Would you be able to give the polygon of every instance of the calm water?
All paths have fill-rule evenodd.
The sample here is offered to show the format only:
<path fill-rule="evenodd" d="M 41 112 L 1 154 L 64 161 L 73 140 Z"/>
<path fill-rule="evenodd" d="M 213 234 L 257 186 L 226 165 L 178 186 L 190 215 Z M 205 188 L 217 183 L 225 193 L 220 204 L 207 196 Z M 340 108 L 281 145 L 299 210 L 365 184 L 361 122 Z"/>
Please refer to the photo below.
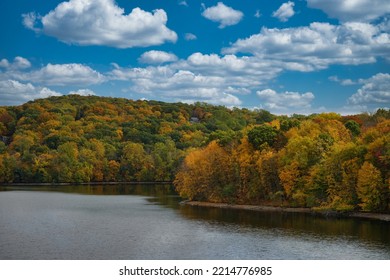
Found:
<path fill-rule="evenodd" d="M 119 186 L 14 187 L 0 187 L 0 259 L 390 259 L 390 223 L 376 221 L 353 219 L 329 219 L 298 213 L 264 213 L 235 210 L 182 206 L 178 204 L 180 200 L 174 193 L 170 185 Z"/>

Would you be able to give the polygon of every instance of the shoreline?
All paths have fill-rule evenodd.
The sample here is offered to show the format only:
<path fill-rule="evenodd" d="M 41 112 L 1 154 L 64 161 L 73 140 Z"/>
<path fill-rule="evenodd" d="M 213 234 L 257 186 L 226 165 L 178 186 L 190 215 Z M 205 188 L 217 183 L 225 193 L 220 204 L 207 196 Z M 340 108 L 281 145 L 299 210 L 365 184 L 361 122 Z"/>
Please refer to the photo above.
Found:
<path fill-rule="evenodd" d="M 326 210 L 322 211 L 314 210 L 310 208 L 294 207 L 267 206 L 263 205 L 246 205 L 222 203 L 218 203 L 184 200 L 179 204 L 200 207 L 209 207 L 227 209 L 232 209 L 263 212 L 275 212 L 298 213 L 304 213 L 323 216 L 326 217 L 343 217 L 358 218 L 390 222 L 390 214 L 366 212 L 344 212 L 330 211 Z M 0 187 L 46 186 L 61 186 L 82 185 L 86 186 L 91 185 L 139 185 L 170 184 L 174 183 L 169 181 L 147 182 L 135 182 L 133 181 L 129 182 L 122 181 L 120 182 L 99 182 L 65 183 L 0 183 Z"/>
<path fill-rule="evenodd" d="M 232 209 L 252 211 L 263 212 L 276 212 L 299 213 L 305 213 L 324 216 L 325 217 L 346 217 L 368 219 L 373 220 L 377 220 L 386 222 L 390 222 L 390 214 L 377 213 L 363 212 L 351 212 L 343 213 L 335 211 L 316 211 L 309 208 L 301 208 L 285 207 L 271 206 L 249 205 L 243 205 L 223 203 L 217 203 L 194 201 L 184 201 L 180 204 L 198 207 L 209 207 L 225 209 Z"/>
<path fill-rule="evenodd" d="M 133 181 L 126 182 L 128 181 L 115 182 L 114 181 L 110 182 L 83 182 L 77 183 L 73 182 L 51 183 L 0 183 L 0 187 L 13 186 L 60 186 L 81 185 L 122 185 L 126 184 L 131 185 L 150 185 L 157 184 L 155 185 L 164 184 L 172 184 L 172 182 L 170 181 L 154 181 L 156 182 L 143 181 L 139 182 Z"/>

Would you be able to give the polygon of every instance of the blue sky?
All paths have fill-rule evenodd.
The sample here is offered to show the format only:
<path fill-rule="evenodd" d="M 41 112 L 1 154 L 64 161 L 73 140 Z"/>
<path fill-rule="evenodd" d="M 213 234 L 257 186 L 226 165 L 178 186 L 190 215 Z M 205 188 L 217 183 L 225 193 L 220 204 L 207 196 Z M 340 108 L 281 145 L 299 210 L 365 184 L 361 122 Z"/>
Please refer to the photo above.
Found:
<path fill-rule="evenodd" d="M 277 114 L 301 113 L 306 114 L 328 111 L 349 114 L 390 107 L 390 0 L 296 0 L 292 1 L 264 0 L 217 1 L 181 0 L 34 0 L 6 0 L 0 2 L 0 30 L 3 38 L 0 47 L 0 105 L 18 105 L 33 99 L 56 95 L 77 94 L 119 97 L 189 103 L 198 101 L 230 107 L 262 108 Z"/>

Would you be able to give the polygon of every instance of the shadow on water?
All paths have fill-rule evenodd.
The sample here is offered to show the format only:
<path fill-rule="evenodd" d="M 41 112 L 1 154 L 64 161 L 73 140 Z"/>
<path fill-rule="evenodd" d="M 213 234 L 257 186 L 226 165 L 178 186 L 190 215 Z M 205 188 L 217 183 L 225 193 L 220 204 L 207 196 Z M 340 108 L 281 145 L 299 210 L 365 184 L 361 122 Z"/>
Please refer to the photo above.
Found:
<path fill-rule="evenodd" d="M 0 186 L 0 191 L 32 191 L 55 192 L 69 193 L 89 195 L 136 195 L 156 197 L 161 197 L 171 195 L 177 195 L 174 190 L 173 186 L 169 184 L 110 184 L 104 185 L 94 184 L 92 185 L 40 185 L 10 186 Z"/>
<path fill-rule="evenodd" d="M 345 237 L 384 245 L 390 249 L 390 223 L 381 221 L 352 218 L 328 218 L 307 213 L 265 212 L 250 211 L 246 210 L 191 206 L 187 205 L 180 205 L 181 198 L 176 193 L 173 186 L 168 184 L 158 185 L 128 185 L 125 184 L 121 185 L 79 185 L 57 186 L 1 186 L 0 191 L 32 191 L 55 192 L 74 194 L 93 195 L 131 195 L 144 196 L 147 203 L 174 210 L 187 220 L 201 221 L 221 226 L 230 225 L 251 228 L 257 228 L 279 230 L 292 235 L 306 235 L 317 236 L 323 238 Z"/>
<path fill-rule="evenodd" d="M 296 234 L 306 234 L 324 237 L 346 237 L 353 238 L 386 244 L 390 248 L 390 225 L 388 222 L 351 218 L 328 218 L 307 213 L 268 212 L 261 212 L 245 210 L 204 207 L 184 205 L 180 208 L 180 213 L 188 219 L 205 220 L 213 223 L 216 221 L 221 224 L 236 224 L 247 227 L 255 227 L 267 229 L 278 229 L 282 230 L 286 233 Z"/>

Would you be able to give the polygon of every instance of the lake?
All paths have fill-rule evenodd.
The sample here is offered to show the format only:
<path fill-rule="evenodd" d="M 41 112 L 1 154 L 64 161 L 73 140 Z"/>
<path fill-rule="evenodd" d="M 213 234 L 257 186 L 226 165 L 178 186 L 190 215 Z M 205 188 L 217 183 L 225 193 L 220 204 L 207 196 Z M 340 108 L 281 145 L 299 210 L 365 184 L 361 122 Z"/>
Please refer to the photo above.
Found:
<path fill-rule="evenodd" d="M 390 222 L 350 218 L 324 218 L 305 213 L 256 212 L 241 210 L 197 207 L 179 204 L 181 199 L 176 195 L 171 185 L 100 185 L 98 186 L 50 186 L 0 187 L 0 259 L 113 259 L 283 259 L 291 260 L 306 259 L 390 259 Z"/>

